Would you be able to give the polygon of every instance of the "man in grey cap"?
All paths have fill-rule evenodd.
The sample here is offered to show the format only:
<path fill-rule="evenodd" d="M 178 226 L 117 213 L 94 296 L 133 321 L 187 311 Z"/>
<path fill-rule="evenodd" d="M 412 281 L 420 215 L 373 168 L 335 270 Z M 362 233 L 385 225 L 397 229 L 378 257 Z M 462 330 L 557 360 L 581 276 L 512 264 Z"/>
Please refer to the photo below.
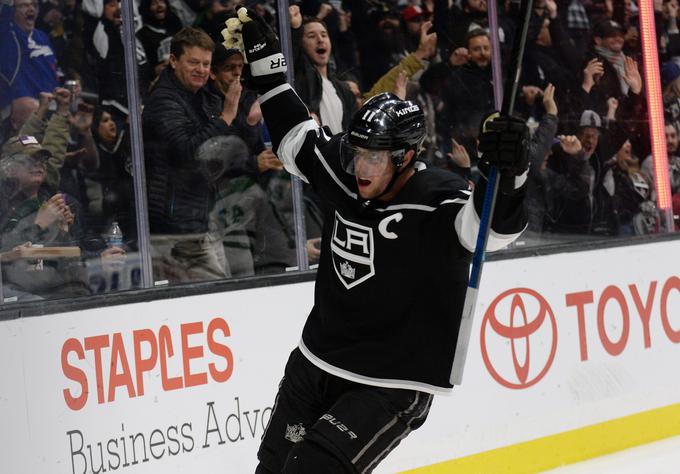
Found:
<path fill-rule="evenodd" d="M 2 148 L 2 157 L 0 161 L 0 179 L 2 180 L 0 208 L 0 227 L 3 248 L 30 242 L 59 239 L 60 235 L 67 234 L 75 219 L 75 216 L 63 195 L 45 184 L 47 173 L 47 160 L 51 157 L 51 153 L 42 147 L 35 137 L 23 135 L 10 138 Z"/>
<path fill-rule="evenodd" d="M 577 135 L 582 144 L 584 154 L 592 170 L 590 182 L 590 225 L 586 232 L 601 235 L 611 235 L 615 233 L 617 227 L 611 206 L 611 200 L 603 186 L 603 180 L 607 170 L 612 166 L 614 156 L 632 132 L 629 126 L 616 120 L 616 110 L 619 103 L 610 99 L 608 103 L 608 110 L 606 122 L 594 110 L 586 110 L 582 112 Z"/>
<path fill-rule="evenodd" d="M 602 130 L 602 119 L 594 110 L 584 110 L 581 115 L 579 122 L 579 129 L 577 135 L 583 146 L 585 156 L 588 160 L 598 147 L 601 128 Z"/>
<path fill-rule="evenodd" d="M 48 161 L 52 156 L 52 152 L 42 147 L 34 136 L 22 135 L 10 138 L 4 145 L 0 157 L 0 252 L 4 253 L 18 247 L 51 246 L 81 247 L 82 229 L 80 222 L 80 205 L 76 199 L 57 190 L 46 181 Z M 4 296 L 13 295 L 21 299 L 40 297 L 69 297 L 89 294 L 86 271 L 79 257 L 48 260 L 19 259 L 2 264 Z M 89 252 L 86 258 L 100 258 L 103 267 L 125 261 L 125 251 L 118 247 L 110 247 L 101 252 Z"/>
<path fill-rule="evenodd" d="M 28 247 L 39 245 L 75 246 L 72 228 L 76 218 L 75 202 L 68 202 L 65 196 L 46 185 L 47 163 L 52 154 L 43 148 L 35 137 L 24 135 L 10 138 L 3 147 L 0 162 L 0 252 L 5 252 L 21 246 Z M 5 296 L 15 296 L 21 299 L 52 296 L 59 294 L 73 296 L 87 294 L 80 261 L 67 260 L 46 262 L 39 260 L 18 259 L 10 262 L 3 262 L 3 289 Z"/>

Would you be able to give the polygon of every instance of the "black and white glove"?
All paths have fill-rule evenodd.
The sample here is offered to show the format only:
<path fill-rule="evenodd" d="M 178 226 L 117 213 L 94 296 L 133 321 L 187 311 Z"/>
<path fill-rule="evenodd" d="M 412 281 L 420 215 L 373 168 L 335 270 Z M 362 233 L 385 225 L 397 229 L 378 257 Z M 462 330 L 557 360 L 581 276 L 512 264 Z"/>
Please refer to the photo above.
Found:
<path fill-rule="evenodd" d="M 269 25 L 259 16 L 254 12 L 245 8 L 240 8 L 237 13 L 239 18 L 231 18 L 226 21 L 226 29 L 222 30 L 223 44 L 227 49 L 236 48 L 242 52 L 245 62 L 249 65 L 250 79 L 254 89 L 260 92 L 264 92 L 272 87 L 285 81 L 285 74 L 287 70 L 287 61 L 281 52 L 279 39 Z"/>
<path fill-rule="evenodd" d="M 478 167 L 482 174 L 487 177 L 491 166 L 496 167 L 499 173 L 499 188 L 503 193 L 512 194 L 524 184 L 529 169 L 528 158 L 529 129 L 524 120 L 514 117 L 500 114 L 496 112 L 486 117 L 482 123 L 480 132 L 478 149 L 481 155 Z"/>

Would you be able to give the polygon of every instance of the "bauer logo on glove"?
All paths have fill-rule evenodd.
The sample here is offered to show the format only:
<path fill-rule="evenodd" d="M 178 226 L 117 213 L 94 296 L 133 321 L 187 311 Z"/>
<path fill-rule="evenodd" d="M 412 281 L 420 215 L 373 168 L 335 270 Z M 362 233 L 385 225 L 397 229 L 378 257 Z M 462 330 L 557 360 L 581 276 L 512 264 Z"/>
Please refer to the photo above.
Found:
<path fill-rule="evenodd" d="M 259 51 L 260 51 L 266 47 L 266 43 L 262 43 L 260 44 L 256 44 L 253 48 L 248 51 L 251 55 Z"/>
<path fill-rule="evenodd" d="M 270 69 L 273 70 L 277 70 L 281 68 L 286 68 L 287 64 L 287 63 L 284 57 L 279 57 L 281 58 L 276 58 L 271 60 L 270 65 Z"/>
<path fill-rule="evenodd" d="M 277 36 L 268 24 L 254 12 L 245 8 L 240 8 L 237 13 L 239 18 L 230 18 L 225 23 L 227 28 L 222 31 L 224 39 L 223 45 L 228 48 L 237 48 L 243 53 L 244 59 L 250 68 L 251 80 L 255 89 L 267 89 L 270 85 L 284 81 L 287 68 L 287 62 L 280 49 L 280 44 Z"/>

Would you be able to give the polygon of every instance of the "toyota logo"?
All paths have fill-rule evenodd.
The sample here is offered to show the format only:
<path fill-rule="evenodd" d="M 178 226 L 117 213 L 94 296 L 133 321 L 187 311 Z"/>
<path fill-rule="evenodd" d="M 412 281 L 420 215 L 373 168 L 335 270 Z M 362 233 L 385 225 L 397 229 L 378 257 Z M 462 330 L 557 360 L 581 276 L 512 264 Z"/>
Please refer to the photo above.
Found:
<path fill-rule="evenodd" d="M 486 311 L 481 326 L 480 343 L 484 363 L 491 376 L 500 384 L 511 389 L 525 389 L 535 384 L 543 378 L 551 366 L 556 352 L 557 344 L 557 326 L 554 314 L 547 301 L 536 291 L 526 288 L 516 288 L 505 291 L 494 300 Z"/>

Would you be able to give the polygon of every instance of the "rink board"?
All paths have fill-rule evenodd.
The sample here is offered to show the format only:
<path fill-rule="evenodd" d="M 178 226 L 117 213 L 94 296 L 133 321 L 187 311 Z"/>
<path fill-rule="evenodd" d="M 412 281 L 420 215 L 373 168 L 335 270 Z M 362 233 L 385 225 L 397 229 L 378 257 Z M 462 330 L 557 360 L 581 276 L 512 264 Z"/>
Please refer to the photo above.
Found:
<path fill-rule="evenodd" d="M 295 346 L 312 301 L 313 283 L 296 284 L 156 301 L 0 322 L 0 451 L 4 472 L 15 474 L 109 472 L 152 473 L 254 472 L 258 442 L 265 428 L 288 353 Z M 478 472 L 535 472 L 680 433 L 680 378 L 676 377 L 680 358 L 680 241 L 602 250 L 490 262 L 485 266 L 463 385 L 455 388 L 451 395 L 436 397 L 427 423 L 403 441 L 375 472 L 386 473 L 411 470 L 417 473 Z"/>

